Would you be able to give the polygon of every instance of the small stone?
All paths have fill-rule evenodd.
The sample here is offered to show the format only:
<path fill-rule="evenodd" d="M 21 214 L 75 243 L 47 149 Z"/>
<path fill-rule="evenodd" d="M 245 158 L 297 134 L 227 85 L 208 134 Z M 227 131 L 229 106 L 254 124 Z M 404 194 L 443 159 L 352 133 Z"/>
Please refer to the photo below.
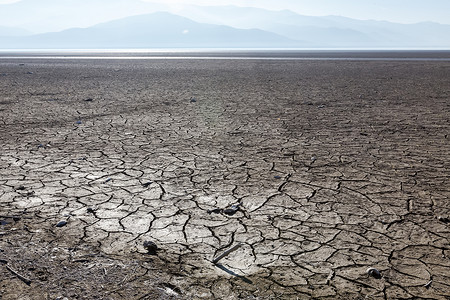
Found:
<path fill-rule="evenodd" d="M 191 103 L 193 103 L 197 101 L 195 97 L 191 97 L 190 100 Z"/>
<path fill-rule="evenodd" d="M 371 267 L 372 268 L 368 268 L 366 272 L 367 272 L 368 275 L 374 277 L 376 279 L 381 279 L 382 277 L 382 276 L 379 270 L 376 269 Z"/>
<path fill-rule="evenodd" d="M 152 181 L 148 181 L 148 182 L 142 184 L 143 187 L 147 187 L 151 185 L 152 183 Z"/>
<path fill-rule="evenodd" d="M 75 123 L 78 124 L 82 124 L 82 122 L 83 121 L 79 120 Z"/>
<path fill-rule="evenodd" d="M 282 177 L 277 175 L 273 177 L 276 179 L 281 179 Z"/>
<path fill-rule="evenodd" d="M 239 210 L 239 206 L 242 204 L 239 203 L 234 205 L 233 205 L 229 208 L 223 210 L 223 213 L 229 215 L 233 215 Z"/>
<path fill-rule="evenodd" d="M 91 102 L 94 100 L 92 98 L 88 98 L 83 100 L 86 102 Z"/>
<path fill-rule="evenodd" d="M 431 287 L 432 283 L 433 280 L 431 280 L 423 286 L 427 289 L 429 289 Z"/>
<path fill-rule="evenodd" d="M 12 220 L 8 219 L 3 219 L 5 220 L 0 220 L 0 225 L 2 226 L 10 224 Z"/>
<path fill-rule="evenodd" d="M 31 71 L 27 72 L 27 74 L 33 74 L 33 72 L 29 72 Z"/>
<path fill-rule="evenodd" d="M 94 213 L 94 209 L 90 207 L 88 207 L 87 210 L 88 213 Z"/>
<path fill-rule="evenodd" d="M 145 249 L 146 249 L 149 254 L 155 255 L 157 250 L 158 250 L 158 248 L 156 244 L 154 242 L 150 241 L 144 241 L 143 245 Z"/>
<path fill-rule="evenodd" d="M 438 216 L 437 219 L 442 222 L 448 224 L 446 223 L 450 223 L 450 219 L 447 217 L 442 216 Z"/>
<path fill-rule="evenodd" d="M 56 225 L 56 227 L 62 227 L 66 225 L 67 225 L 67 221 L 63 220 L 59 221 Z"/>
<path fill-rule="evenodd" d="M 222 209 L 218 208 L 213 208 L 215 209 L 211 209 L 207 210 L 208 215 L 209 214 L 214 213 L 221 213 L 222 211 Z"/>
<path fill-rule="evenodd" d="M 106 183 L 110 181 L 112 181 L 112 178 L 108 178 L 103 182 Z"/>
<path fill-rule="evenodd" d="M 20 185 L 20 186 L 15 189 L 17 190 L 25 190 L 25 187 L 22 185 Z"/>

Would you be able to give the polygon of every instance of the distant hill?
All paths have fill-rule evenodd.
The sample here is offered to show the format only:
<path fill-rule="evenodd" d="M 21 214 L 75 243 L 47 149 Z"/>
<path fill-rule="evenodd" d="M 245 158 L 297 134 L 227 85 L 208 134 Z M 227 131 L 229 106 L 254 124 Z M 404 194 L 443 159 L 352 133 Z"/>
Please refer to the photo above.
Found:
<path fill-rule="evenodd" d="M 227 48 L 446 48 L 450 49 L 450 25 L 427 22 L 412 24 L 401 24 L 383 21 L 359 20 L 336 16 L 304 16 L 288 10 L 274 11 L 258 8 L 230 6 L 185 6 L 181 9 L 162 4 L 133 0 L 108 0 L 108 6 L 104 6 L 104 0 L 79 1 L 75 0 L 23 0 L 16 3 L 1 5 L 0 16 L 0 24 L 9 23 L 12 27 L 0 27 L 0 48 L 6 49 L 19 48 L 163 48 L 177 47 L 186 48 L 214 47 Z M 35 28 L 39 31 L 45 28 L 54 31 L 28 36 L 29 32 L 20 28 Z M 109 20 L 99 24 L 93 22 L 99 18 Z M 25 15 L 20 20 L 14 19 L 21 11 Z M 78 28 L 67 28 L 68 24 L 78 24 Z M 159 12 L 146 13 L 159 8 Z M 134 15 L 128 18 L 123 15 Z M 56 29 L 62 27 L 66 30 Z M 45 9 L 52 6 L 51 10 Z M 140 12 L 145 14 L 136 15 Z"/>
<path fill-rule="evenodd" d="M 5 48 L 144 48 L 189 47 L 266 47 L 272 45 L 283 47 L 302 47 L 301 42 L 259 29 L 238 29 L 227 26 L 198 23 L 187 18 L 164 12 L 129 17 L 96 25 L 91 27 L 70 29 L 59 32 L 34 35 L 29 37 L 5 38 L 1 39 L 1 45 Z"/>
<path fill-rule="evenodd" d="M 359 20 L 337 16 L 304 16 L 288 10 L 274 11 L 250 7 L 229 6 L 188 6 L 176 13 L 183 16 L 187 16 L 199 22 L 222 24 L 239 28 L 257 28 L 278 34 L 295 40 L 300 39 L 306 44 L 321 45 L 331 47 L 450 47 L 450 25 L 427 22 L 412 24 L 401 24 L 383 21 L 365 20 Z"/>

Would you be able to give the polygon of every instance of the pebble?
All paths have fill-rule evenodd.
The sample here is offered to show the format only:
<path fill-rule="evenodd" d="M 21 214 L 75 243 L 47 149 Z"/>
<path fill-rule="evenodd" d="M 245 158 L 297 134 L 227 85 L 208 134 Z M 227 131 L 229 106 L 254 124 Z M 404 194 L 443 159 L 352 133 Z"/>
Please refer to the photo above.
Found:
<path fill-rule="evenodd" d="M 56 227 L 62 227 L 66 225 L 67 225 L 67 221 L 63 220 L 61 221 L 59 221 L 56 225 Z"/>
<path fill-rule="evenodd" d="M 150 181 L 142 184 L 143 187 L 147 187 L 151 185 L 153 183 Z"/>
<path fill-rule="evenodd" d="M 376 279 L 381 279 L 382 277 L 382 276 L 379 270 L 376 269 L 371 267 L 372 268 L 368 268 L 366 272 L 367 272 L 368 275 L 374 277 Z"/>
<path fill-rule="evenodd" d="M 82 124 L 82 121 L 79 120 L 75 123 L 78 124 Z"/>
<path fill-rule="evenodd" d="M 276 179 L 281 179 L 282 177 L 277 175 L 273 177 Z"/>
<path fill-rule="evenodd" d="M 146 249 L 149 254 L 155 255 L 157 250 L 158 250 L 158 248 L 156 244 L 154 242 L 150 241 L 144 241 L 143 245 L 145 249 Z"/>
<path fill-rule="evenodd" d="M 90 213 L 94 213 L 94 209 L 90 207 L 88 209 L 87 207 L 87 212 Z"/>
<path fill-rule="evenodd" d="M 11 223 L 10 220 L 6 219 L 4 220 L 0 220 L 0 224 L 1 226 L 10 224 Z"/>
<path fill-rule="evenodd" d="M 223 213 L 228 215 L 232 215 L 236 213 L 239 209 L 240 203 L 233 205 L 229 208 L 223 210 Z"/>
<path fill-rule="evenodd" d="M 207 210 L 208 215 L 209 214 L 214 213 L 221 213 L 222 211 L 222 209 L 218 208 L 213 209 Z"/>
<path fill-rule="evenodd" d="M 83 101 L 89 102 L 92 102 L 94 100 L 92 98 L 88 98 Z"/>
<path fill-rule="evenodd" d="M 195 97 L 191 97 L 190 100 L 191 104 L 192 103 L 197 101 Z"/>
<path fill-rule="evenodd" d="M 438 216 L 438 217 L 437 219 L 442 222 L 448 224 L 446 223 L 450 223 L 450 219 L 447 217 L 442 216 Z"/>

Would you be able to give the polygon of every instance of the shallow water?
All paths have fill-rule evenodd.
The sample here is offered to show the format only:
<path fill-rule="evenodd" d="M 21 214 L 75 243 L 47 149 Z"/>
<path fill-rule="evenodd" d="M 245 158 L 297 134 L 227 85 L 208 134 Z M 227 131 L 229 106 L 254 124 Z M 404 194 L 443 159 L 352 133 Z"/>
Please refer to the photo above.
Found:
<path fill-rule="evenodd" d="M 255 49 L 251 50 L 245 49 L 141 49 L 110 49 L 88 50 L 63 50 L 59 49 L 51 50 L 22 50 L 0 50 L 0 59 L 12 59 L 16 58 L 27 59 L 99 59 L 132 60 L 171 59 L 199 59 L 206 60 L 210 59 L 233 60 L 247 59 L 260 60 L 320 60 L 367 61 L 371 60 L 380 61 L 450 61 L 450 50 L 350 50 L 261 50 Z"/>

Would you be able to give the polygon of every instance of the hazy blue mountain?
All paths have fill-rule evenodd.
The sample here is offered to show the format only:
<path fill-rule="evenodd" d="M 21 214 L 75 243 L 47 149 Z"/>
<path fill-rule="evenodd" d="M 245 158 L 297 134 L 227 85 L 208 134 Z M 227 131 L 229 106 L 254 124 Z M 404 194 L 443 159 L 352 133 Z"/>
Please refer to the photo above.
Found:
<path fill-rule="evenodd" d="M 276 34 L 257 29 L 238 29 L 227 26 L 206 24 L 195 22 L 187 18 L 164 12 L 135 16 L 99 24 L 88 28 L 80 28 L 70 29 L 59 32 L 42 34 L 21 38 L 3 38 L 1 45 L 5 48 L 139 48 L 194 47 L 268 47 L 275 45 L 282 47 L 302 47 L 301 43 Z"/>
<path fill-rule="evenodd" d="M 358 20 L 337 16 L 329 16 L 317 17 L 300 15 L 289 10 L 273 11 L 258 8 L 229 6 L 188 6 L 176 13 L 184 16 L 188 15 L 194 20 L 203 22 L 224 24 L 238 28 L 258 28 L 285 36 L 291 39 L 300 39 L 307 44 L 328 45 L 332 47 L 450 47 L 450 25 L 428 22 L 413 24 L 401 24 L 383 21 L 365 20 Z"/>
<path fill-rule="evenodd" d="M 0 26 L 5 25 L 47 32 L 27 38 L 21 38 L 25 33 L 13 28 L 0 28 L 0 48 L 41 48 L 94 48 L 177 47 L 317 47 L 370 48 L 396 47 L 401 48 L 450 48 L 450 25 L 446 25 L 428 22 L 413 24 L 401 24 L 383 21 L 359 20 L 337 16 L 304 16 L 288 10 L 274 11 L 249 7 L 225 6 L 186 6 L 180 7 L 134 0 L 108 0 L 108 5 L 102 0 L 81 1 L 77 0 L 24 0 L 20 2 L 0 6 Z M 155 11 L 171 12 L 171 14 L 146 14 Z"/>

